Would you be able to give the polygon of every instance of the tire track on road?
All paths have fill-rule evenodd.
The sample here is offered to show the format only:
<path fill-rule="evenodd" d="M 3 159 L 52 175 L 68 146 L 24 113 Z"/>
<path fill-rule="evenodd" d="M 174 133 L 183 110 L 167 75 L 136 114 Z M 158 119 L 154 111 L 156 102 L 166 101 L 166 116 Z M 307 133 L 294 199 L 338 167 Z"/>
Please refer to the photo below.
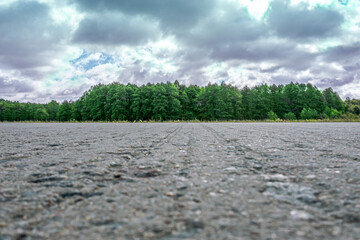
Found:
<path fill-rule="evenodd" d="M 228 160 L 233 159 L 231 165 L 232 166 L 241 168 L 245 171 L 250 171 L 254 173 L 258 173 L 259 171 L 263 171 L 266 164 L 264 157 L 267 155 L 263 152 L 257 151 L 245 145 L 241 144 L 236 140 L 223 137 L 221 134 L 211 127 L 203 124 L 202 127 L 206 130 L 211 133 L 218 142 L 220 144 L 224 146 L 224 149 L 226 149 L 227 155 L 235 154 L 236 155 Z"/>
<path fill-rule="evenodd" d="M 228 147 L 229 149 L 229 144 L 233 142 L 236 142 L 237 146 L 235 146 L 236 150 L 241 151 L 239 152 L 245 153 L 245 151 L 249 151 L 252 152 L 257 153 L 256 151 L 245 145 L 239 144 L 237 141 L 237 139 L 229 139 L 222 136 L 216 130 L 209 126 L 202 124 L 201 126 L 206 130 L 209 132 L 217 139 L 218 143 L 223 145 Z M 233 146 L 232 143 L 231 146 Z M 238 148 L 241 147 L 241 149 Z"/>
<path fill-rule="evenodd" d="M 157 142 L 157 147 L 160 147 L 167 143 L 169 143 L 174 137 L 175 136 L 182 130 L 183 126 L 182 123 L 181 125 L 177 127 L 173 130 L 168 133 L 164 138 L 162 138 L 160 142 Z"/>

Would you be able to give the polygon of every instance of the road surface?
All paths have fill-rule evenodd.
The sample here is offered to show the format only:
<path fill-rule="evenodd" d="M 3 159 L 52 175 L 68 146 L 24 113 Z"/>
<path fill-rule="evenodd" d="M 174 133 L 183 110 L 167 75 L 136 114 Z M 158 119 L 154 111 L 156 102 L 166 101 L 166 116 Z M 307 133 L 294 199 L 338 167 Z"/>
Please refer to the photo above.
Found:
<path fill-rule="evenodd" d="M 110 123 L 0 123 L 0 239 L 210 239 L 359 239 L 360 233 L 360 123 L 130 123 L 126 124 Z"/>

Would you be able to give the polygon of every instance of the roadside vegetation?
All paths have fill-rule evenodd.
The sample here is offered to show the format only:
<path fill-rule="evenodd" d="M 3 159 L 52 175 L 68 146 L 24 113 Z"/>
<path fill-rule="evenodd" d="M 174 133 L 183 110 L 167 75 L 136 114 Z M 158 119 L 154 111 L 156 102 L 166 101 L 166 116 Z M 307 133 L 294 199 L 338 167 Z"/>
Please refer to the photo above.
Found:
<path fill-rule="evenodd" d="M 322 91 L 310 84 L 291 83 L 286 85 L 269 85 L 265 84 L 251 88 L 246 87 L 239 89 L 229 84 L 209 84 L 204 87 L 193 85 L 187 86 L 181 85 L 176 81 L 172 83 L 161 83 L 138 86 L 130 84 L 125 85 L 117 83 L 106 85 L 101 84 L 94 86 L 75 101 L 65 101 L 61 103 L 54 101 L 44 104 L 14 102 L 0 99 L 0 121 L 130 121 L 144 122 L 155 121 L 249 121 L 261 121 L 265 120 L 272 121 L 360 121 L 360 100 L 347 98 L 344 102 L 330 87 Z"/>

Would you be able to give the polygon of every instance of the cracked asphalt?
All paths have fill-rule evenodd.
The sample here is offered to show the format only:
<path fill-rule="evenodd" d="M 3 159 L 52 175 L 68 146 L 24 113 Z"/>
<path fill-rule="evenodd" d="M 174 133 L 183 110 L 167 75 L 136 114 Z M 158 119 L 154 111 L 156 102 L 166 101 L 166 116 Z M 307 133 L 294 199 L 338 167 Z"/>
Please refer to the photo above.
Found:
<path fill-rule="evenodd" d="M 0 239 L 209 239 L 359 239 L 360 233 L 360 123 L 0 123 Z"/>

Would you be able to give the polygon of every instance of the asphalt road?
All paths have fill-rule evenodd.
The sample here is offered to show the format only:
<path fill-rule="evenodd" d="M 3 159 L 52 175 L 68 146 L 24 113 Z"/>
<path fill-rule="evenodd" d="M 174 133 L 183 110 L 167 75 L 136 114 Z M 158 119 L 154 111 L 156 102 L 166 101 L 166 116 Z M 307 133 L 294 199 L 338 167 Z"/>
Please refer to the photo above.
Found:
<path fill-rule="evenodd" d="M 105 123 L 52 123 L 42 124 L 0 123 L 0 240 L 11 239 L 359 239 L 360 233 L 360 123 L 131 123 L 127 124 Z"/>

